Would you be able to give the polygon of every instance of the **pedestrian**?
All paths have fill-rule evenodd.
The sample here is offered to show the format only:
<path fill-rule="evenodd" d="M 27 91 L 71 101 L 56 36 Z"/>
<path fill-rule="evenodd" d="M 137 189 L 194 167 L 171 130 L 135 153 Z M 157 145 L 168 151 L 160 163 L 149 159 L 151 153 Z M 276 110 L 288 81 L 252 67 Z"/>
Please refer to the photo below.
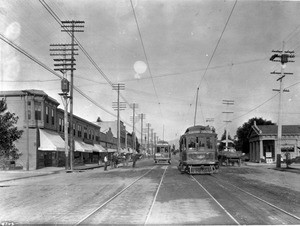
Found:
<path fill-rule="evenodd" d="M 107 171 L 108 159 L 106 154 L 104 157 L 104 171 Z"/>
<path fill-rule="evenodd" d="M 138 160 L 139 156 L 139 154 L 137 153 L 133 155 L 133 162 L 132 167 L 135 168 L 136 161 Z"/>

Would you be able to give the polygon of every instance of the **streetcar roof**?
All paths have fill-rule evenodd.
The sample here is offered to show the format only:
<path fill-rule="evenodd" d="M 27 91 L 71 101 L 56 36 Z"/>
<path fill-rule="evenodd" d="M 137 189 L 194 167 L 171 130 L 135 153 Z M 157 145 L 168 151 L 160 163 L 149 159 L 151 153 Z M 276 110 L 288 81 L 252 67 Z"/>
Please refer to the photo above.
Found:
<path fill-rule="evenodd" d="M 185 134 L 200 133 L 215 133 L 212 128 L 208 126 L 196 125 L 197 126 L 193 126 L 186 129 Z"/>

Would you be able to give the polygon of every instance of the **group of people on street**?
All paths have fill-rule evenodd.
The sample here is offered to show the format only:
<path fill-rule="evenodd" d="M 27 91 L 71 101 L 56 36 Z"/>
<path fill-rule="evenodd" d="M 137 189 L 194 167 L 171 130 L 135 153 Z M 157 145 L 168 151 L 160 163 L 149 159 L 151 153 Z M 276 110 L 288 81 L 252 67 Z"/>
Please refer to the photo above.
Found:
<path fill-rule="evenodd" d="M 136 161 L 141 158 L 141 154 L 137 153 L 131 155 L 129 154 L 122 154 L 114 153 L 112 156 L 110 163 L 112 169 L 113 168 L 117 168 L 119 163 L 123 163 L 125 167 L 129 165 L 130 156 L 132 160 L 132 167 L 134 168 L 136 164 Z M 108 154 L 105 154 L 103 161 L 104 161 L 104 171 L 107 171 L 107 168 L 109 164 Z"/>

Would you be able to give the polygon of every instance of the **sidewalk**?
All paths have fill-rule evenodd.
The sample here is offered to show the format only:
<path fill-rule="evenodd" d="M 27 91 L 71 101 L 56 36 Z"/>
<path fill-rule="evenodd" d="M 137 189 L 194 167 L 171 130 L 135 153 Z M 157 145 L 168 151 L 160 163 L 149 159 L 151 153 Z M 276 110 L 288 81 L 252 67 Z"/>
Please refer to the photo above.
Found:
<path fill-rule="evenodd" d="M 14 170 L 0 171 L 0 182 L 22 179 L 26 178 L 43 176 L 52 174 L 61 173 L 66 173 L 71 171 L 66 171 L 64 167 L 45 167 L 45 168 L 34 170 L 27 171 L 25 170 Z M 96 168 L 103 167 L 102 165 L 94 164 L 85 164 L 87 165 L 79 166 L 75 166 L 72 171 L 77 171 L 88 170 Z"/>
<path fill-rule="evenodd" d="M 283 171 L 287 172 L 300 173 L 300 163 L 292 163 L 290 166 L 289 164 L 289 168 L 286 168 L 286 164 L 285 163 L 281 163 L 281 168 L 276 168 L 276 164 L 274 163 L 261 163 L 247 162 L 242 163 L 247 166 L 256 167 L 266 167 L 270 169 L 276 170 Z"/>

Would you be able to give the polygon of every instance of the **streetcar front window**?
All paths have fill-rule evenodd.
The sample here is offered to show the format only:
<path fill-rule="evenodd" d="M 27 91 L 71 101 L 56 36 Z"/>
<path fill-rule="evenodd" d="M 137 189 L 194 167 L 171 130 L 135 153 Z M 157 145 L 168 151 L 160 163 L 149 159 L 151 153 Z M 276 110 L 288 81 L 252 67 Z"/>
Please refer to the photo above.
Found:
<path fill-rule="evenodd" d="M 208 145 L 206 145 L 208 149 L 212 149 L 212 143 L 210 137 L 206 137 L 206 144 Z"/>
<path fill-rule="evenodd" d="M 188 159 L 193 160 L 204 160 L 204 159 L 209 161 L 213 161 L 214 159 L 214 153 L 200 153 L 202 154 L 198 153 L 188 153 L 187 156 Z"/>

